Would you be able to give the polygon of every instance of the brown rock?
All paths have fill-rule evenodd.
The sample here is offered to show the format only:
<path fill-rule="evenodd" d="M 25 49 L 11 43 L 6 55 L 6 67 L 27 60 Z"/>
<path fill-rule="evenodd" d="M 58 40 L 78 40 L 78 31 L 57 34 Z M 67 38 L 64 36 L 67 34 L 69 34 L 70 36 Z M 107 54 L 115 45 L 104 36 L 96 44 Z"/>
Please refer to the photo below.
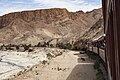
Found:
<path fill-rule="evenodd" d="M 43 43 L 44 42 L 51 42 L 55 44 L 58 42 L 70 42 L 70 43 L 74 41 L 79 37 L 86 31 L 91 27 L 100 19 L 102 15 L 102 11 L 101 9 L 97 9 L 90 12 L 85 13 L 82 11 L 74 12 L 70 12 L 66 9 L 62 8 L 55 8 L 51 9 L 44 9 L 40 10 L 28 11 L 19 12 L 11 13 L 4 15 L 0 17 L 0 43 L 5 43 L 22 44 L 38 44 L 39 42 Z"/>

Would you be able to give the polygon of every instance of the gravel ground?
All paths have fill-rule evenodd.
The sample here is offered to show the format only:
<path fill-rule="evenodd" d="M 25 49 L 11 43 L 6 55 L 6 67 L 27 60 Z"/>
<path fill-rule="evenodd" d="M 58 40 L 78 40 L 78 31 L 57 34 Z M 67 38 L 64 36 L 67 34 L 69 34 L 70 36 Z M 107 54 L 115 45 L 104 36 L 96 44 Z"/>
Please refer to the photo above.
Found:
<path fill-rule="evenodd" d="M 39 64 L 33 67 L 29 70 L 20 74 L 21 75 L 18 75 L 11 79 L 9 80 L 95 80 L 96 76 L 96 72 L 93 67 L 94 63 L 94 61 L 88 58 L 89 57 L 85 54 L 79 54 L 79 52 L 77 51 L 72 51 L 66 50 L 68 51 L 63 52 L 63 54 L 56 57 L 57 58 L 52 58 L 52 59 L 43 64 Z"/>

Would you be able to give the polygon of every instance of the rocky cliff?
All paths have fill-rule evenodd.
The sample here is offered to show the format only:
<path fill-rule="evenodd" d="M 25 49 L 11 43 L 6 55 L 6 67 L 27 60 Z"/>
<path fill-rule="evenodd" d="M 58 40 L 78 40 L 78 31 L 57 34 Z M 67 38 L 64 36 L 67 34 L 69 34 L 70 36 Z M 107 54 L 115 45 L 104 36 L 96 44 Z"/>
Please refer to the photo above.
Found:
<path fill-rule="evenodd" d="M 82 38 L 86 39 L 90 38 L 93 39 L 97 38 L 102 35 L 104 34 L 104 29 L 103 22 L 103 18 L 102 17 L 98 20 L 100 21 L 98 21 L 87 31 L 79 38 L 83 39 Z"/>
<path fill-rule="evenodd" d="M 102 10 L 100 9 L 92 10 L 94 11 L 84 13 L 83 11 L 71 12 L 64 8 L 54 8 L 52 9 L 46 9 L 30 11 L 26 11 L 11 13 L 1 16 L 0 17 L 0 43 L 4 43 L 5 44 L 9 43 L 14 44 L 37 44 L 40 42 L 49 42 L 52 44 L 54 44 L 58 42 L 70 42 L 74 41 L 78 38 L 83 35 L 85 31 L 89 30 L 95 23 L 99 21 L 102 15 Z"/>

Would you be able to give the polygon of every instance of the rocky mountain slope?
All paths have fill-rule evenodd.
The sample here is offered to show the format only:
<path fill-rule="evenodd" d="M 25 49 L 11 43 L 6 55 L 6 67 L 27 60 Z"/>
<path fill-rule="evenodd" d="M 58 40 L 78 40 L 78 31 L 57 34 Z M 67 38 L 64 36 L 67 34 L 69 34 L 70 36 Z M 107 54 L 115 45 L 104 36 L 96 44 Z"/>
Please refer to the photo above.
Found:
<path fill-rule="evenodd" d="M 100 9 L 92 10 L 94 11 L 84 13 L 83 11 L 73 12 L 69 12 L 67 9 L 63 8 L 55 8 L 51 9 L 44 9 L 40 10 L 28 11 L 19 12 L 11 13 L 1 16 L 0 17 L 0 43 L 9 44 L 7 43 L 16 44 L 30 44 L 34 45 L 39 43 L 40 42 L 48 42 L 52 44 L 55 44 L 59 42 L 70 42 L 70 43 L 75 41 L 76 40 L 92 27 L 95 23 L 99 21 L 102 15 L 102 10 Z"/>
<path fill-rule="evenodd" d="M 85 32 L 81 38 L 81 39 L 84 38 L 88 39 L 89 38 L 93 39 L 97 38 L 102 35 L 104 34 L 104 29 L 103 22 L 103 18 L 101 17 L 98 22 L 95 23 L 89 30 Z"/>
<path fill-rule="evenodd" d="M 104 30 L 103 21 L 103 17 L 101 17 L 91 28 L 84 32 L 84 34 L 77 39 L 74 44 L 74 47 L 78 48 L 76 49 L 81 49 L 85 47 L 84 42 L 84 41 L 89 40 L 93 40 L 98 38 L 103 35 L 104 35 Z"/>

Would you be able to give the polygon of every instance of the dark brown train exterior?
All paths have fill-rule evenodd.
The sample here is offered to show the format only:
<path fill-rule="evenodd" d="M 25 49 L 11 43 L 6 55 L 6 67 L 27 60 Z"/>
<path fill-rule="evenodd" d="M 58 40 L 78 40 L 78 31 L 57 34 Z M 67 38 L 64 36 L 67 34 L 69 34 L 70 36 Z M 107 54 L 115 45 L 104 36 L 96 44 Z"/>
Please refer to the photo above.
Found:
<path fill-rule="evenodd" d="M 102 0 L 103 9 L 103 13 L 104 21 L 105 30 L 106 38 L 105 36 L 106 44 L 106 57 L 109 76 L 110 80 L 120 80 L 120 0 Z"/>
<path fill-rule="evenodd" d="M 105 35 L 104 39 L 98 39 L 97 41 L 93 41 L 92 43 L 94 46 L 95 47 L 99 48 L 101 46 L 97 46 L 102 44 L 102 49 L 106 50 L 105 51 L 105 54 L 101 56 L 102 55 L 100 55 L 102 59 L 106 62 L 107 66 L 108 73 L 109 77 L 109 80 L 120 80 L 120 30 L 119 32 L 120 28 L 120 0 L 102 0 L 103 9 L 104 25 L 105 28 L 104 29 L 106 37 Z M 100 53 L 99 50 L 97 48 L 97 53 L 101 54 Z M 103 45 L 106 44 L 105 46 Z M 93 46 L 92 48 L 93 51 Z"/>
<path fill-rule="evenodd" d="M 95 40 L 90 43 L 89 50 L 90 50 L 99 54 L 99 55 L 104 61 L 106 65 L 107 70 L 108 72 L 109 80 L 120 80 L 120 0 L 102 0 L 103 12 L 104 24 L 104 28 L 105 36 L 100 37 L 100 38 Z M 99 52 L 102 50 L 103 50 L 103 52 Z"/>

